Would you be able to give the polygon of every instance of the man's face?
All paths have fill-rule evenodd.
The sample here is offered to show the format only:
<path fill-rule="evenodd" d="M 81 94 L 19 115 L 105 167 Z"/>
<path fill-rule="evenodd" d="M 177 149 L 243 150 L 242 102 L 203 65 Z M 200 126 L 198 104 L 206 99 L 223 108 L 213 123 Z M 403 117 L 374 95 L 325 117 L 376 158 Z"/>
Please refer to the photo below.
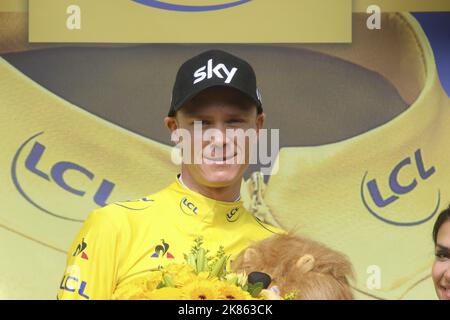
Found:
<path fill-rule="evenodd" d="M 436 258 L 433 267 L 432 272 L 432 276 L 438 298 L 442 300 L 450 300 L 450 220 L 447 220 L 440 228 L 437 237 L 435 252 Z"/>
<path fill-rule="evenodd" d="M 201 92 L 192 99 L 178 111 L 175 118 L 166 118 L 166 124 L 172 132 L 176 129 L 185 129 L 191 138 L 189 143 L 183 143 L 183 152 L 186 157 L 186 148 L 190 148 L 190 156 L 183 158 L 183 169 L 190 175 L 191 179 L 204 186 L 220 188 L 228 186 L 241 180 L 244 173 L 249 164 L 250 149 L 256 141 L 259 132 L 263 125 L 264 119 L 264 114 L 257 114 L 256 106 L 240 92 L 232 88 L 222 87 L 212 87 Z M 250 139 L 242 133 L 253 134 L 256 139 Z"/>

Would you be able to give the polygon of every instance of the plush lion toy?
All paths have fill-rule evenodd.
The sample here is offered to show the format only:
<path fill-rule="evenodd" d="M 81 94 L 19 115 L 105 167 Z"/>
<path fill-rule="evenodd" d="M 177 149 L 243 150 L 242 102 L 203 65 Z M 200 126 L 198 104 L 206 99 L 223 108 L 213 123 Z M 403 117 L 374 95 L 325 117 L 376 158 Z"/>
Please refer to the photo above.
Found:
<path fill-rule="evenodd" d="M 305 238 L 292 235 L 277 235 L 260 241 L 241 252 L 230 264 L 234 272 L 244 272 L 248 274 L 255 272 L 267 274 L 270 278 L 270 286 L 277 288 L 279 296 L 283 296 L 292 292 L 296 292 L 295 299 L 308 300 L 322 300 L 331 299 L 335 300 L 354 299 L 348 280 L 353 277 L 352 266 L 346 256 L 315 241 Z"/>

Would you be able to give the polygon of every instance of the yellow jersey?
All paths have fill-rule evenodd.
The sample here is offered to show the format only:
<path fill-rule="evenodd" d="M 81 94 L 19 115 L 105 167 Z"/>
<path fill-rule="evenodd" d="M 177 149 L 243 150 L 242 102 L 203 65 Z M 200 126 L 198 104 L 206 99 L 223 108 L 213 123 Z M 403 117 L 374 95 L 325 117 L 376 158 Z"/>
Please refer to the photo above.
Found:
<path fill-rule="evenodd" d="M 133 279 L 173 262 L 184 262 L 183 254 L 189 252 L 196 238 L 202 235 L 205 249 L 215 252 L 222 246 L 227 254 L 234 256 L 253 243 L 275 234 L 286 233 L 280 229 L 261 222 L 245 209 L 242 201 L 228 202 L 213 200 L 187 188 L 177 179 L 174 183 L 157 193 L 138 200 L 113 203 L 92 212 L 84 223 L 79 233 L 72 244 L 67 257 L 67 268 L 61 281 L 57 297 L 59 299 L 111 299 L 115 291 Z"/>

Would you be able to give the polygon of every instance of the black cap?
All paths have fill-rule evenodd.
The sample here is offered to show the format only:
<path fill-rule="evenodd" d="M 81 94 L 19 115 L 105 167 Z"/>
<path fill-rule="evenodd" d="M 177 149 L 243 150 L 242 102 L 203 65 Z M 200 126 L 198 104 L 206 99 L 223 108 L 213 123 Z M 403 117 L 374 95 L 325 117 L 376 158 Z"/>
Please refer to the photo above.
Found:
<path fill-rule="evenodd" d="M 224 86 L 234 88 L 240 91 L 252 99 L 255 103 L 257 107 L 258 113 L 262 112 L 262 106 L 261 95 L 256 83 L 256 76 L 254 71 L 249 63 L 229 53 L 219 50 L 209 50 L 198 55 L 188 60 L 182 64 L 177 73 L 175 82 L 172 93 L 172 100 L 168 116 L 174 116 L 176 112 L 188 101 L 203 90 L 215 86 Z"/>

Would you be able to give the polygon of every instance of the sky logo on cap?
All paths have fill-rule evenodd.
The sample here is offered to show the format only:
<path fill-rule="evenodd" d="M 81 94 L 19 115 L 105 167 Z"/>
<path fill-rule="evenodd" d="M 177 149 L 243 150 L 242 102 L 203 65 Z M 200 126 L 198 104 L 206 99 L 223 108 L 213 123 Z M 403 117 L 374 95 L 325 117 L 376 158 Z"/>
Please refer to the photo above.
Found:
<path fill-rule="evenodd" d="M 187 12 L 196 12 L 213 11 L 226 9 L 242 5 L 253 0 L 249 0 L 229 1 L 225 3 L 213 4 L 209 5 L 181 4 L 172 3 L 168 1 L 148 0 L 131 0 L 133 1 L 154 8 L 172 11 Z"/>
<path fill-rule="evenodd" d="M 193 75 L 195 80 L 194 80 L 193 84 L 198 83 L 206 79 L 210 79 L 215 76 L 221 79 L 224 79 L 224 83 L 229 84 L 232 80 L 239 68 L 234 67 L 230 69 L 222 63 L 213 66 L 213 59 L 209 59 L 206 65 L 201 67 L 195 71 Z"/>

